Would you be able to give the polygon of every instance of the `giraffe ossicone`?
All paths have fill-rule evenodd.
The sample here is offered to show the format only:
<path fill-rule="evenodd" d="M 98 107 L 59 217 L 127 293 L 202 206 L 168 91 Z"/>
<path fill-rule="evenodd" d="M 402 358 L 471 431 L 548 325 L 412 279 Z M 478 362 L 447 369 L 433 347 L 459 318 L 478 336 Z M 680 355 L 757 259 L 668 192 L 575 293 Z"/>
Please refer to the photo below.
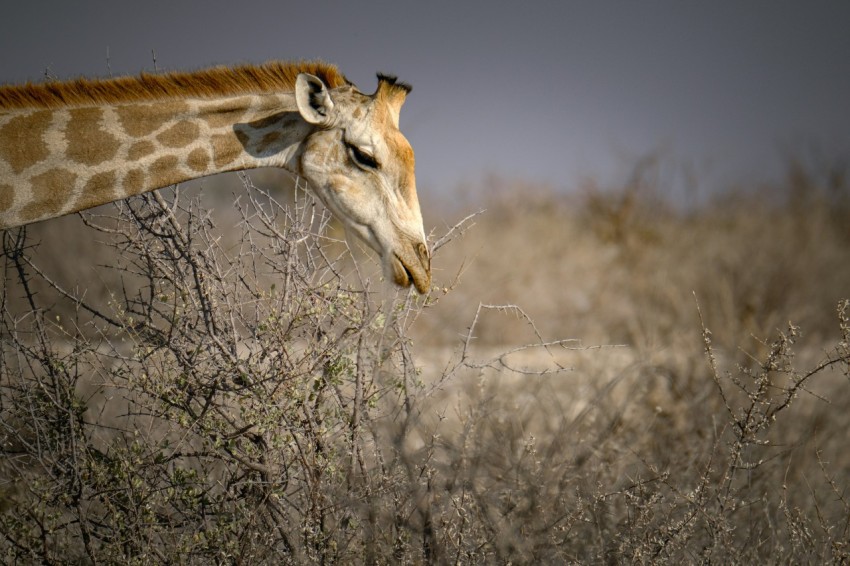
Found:
<path fill-rule="evenodd" d="M 332 65 L 313 62 L 272 62 L 257 66 L 221 67 L 190 73 L 181 73 L 0 87 L 0 230 L 72 213 L 191 179 L 223 172 L 263 167 L 282 167 L 304 179 L 322 203 L 351 231 L 379 254 L 387 276 L 402 287 L 413 284 L 421 294 L 430 288 L 430 258 L 416 191 L 413 149 L 399 130 L 399 112 L 411 87 L 391 77 L 378 74 L 378 88 L 373 95 L 363 94 Z"/>

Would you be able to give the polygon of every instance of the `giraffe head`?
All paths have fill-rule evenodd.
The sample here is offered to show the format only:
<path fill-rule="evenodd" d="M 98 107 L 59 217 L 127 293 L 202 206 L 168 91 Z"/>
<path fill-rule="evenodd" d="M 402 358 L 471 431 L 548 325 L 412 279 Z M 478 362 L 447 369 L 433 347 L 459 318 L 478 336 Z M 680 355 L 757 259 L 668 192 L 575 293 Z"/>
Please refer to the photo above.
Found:
<path fill-rule="evenodd" d="M 298 113 L 314 129 L 304 142 L 299 164 L 299 173 L 306 179 L 325 206 L 355 234 L 380 255 L 385 274 L 400 286 L 408 286 L 412 283 L 421 294 L 430 288 L 430 255 L 427 245 L 416 190 L 414 170 L 414 154 L 409 143 L 399 130 L 399 111 L 411 87 L 391 77 L 379 75 L 378 89 L 373 95 L 364 95 L 350 85 L 329 89 L 322 80 L 312 74 L 302 73 L 296 78 L 295 91 Z"/>

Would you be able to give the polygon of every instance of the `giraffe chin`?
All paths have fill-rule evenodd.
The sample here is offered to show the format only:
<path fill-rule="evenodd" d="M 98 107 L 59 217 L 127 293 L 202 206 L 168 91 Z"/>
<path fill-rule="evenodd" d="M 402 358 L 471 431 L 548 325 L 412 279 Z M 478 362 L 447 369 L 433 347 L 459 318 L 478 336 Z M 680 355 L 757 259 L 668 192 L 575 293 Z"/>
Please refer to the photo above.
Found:
<path fill-rule="evenodd" d="M 420 294 L 426 294 L 430 288 L 430 272 L 421 266 L 405 263 L 399 256 L 394 254 L 391 259 L 390 266 L 392 270 L 393 281 L 400 287 L 409 287 L 412 283 Z"/>

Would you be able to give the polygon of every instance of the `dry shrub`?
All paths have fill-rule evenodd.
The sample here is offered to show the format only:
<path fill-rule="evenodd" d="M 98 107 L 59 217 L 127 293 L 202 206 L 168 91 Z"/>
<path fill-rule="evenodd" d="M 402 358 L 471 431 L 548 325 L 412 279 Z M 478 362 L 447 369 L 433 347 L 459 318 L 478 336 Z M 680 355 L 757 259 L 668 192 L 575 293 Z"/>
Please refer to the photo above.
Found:
<path fill-rule="evenodd" d="M 850 222 L 850 187 L 834 172 L 829 185 L 821 185 L 819 177 L 791 163 L 787 185 L 748 191 L 729 191 L 697 207 L 676 207 L 654 183 L 656 176 L 643 163 L 622 187 L 604 190 L 591 184 L 579 194 L 558 194 L 546 188 L 490 179 L 481 189 L 480 199 L 472 209 L 487 211 L 473 219 L 476 225 L 461 242 L 445 251 L 438 266 L 445 274 L 464 273 L 453 293 L 428 315 L 427 326 L 417 327 L 417 340 L 446 339 L 440 330 L 464 327 L 478 302 L 521 304 L 545 334 L 581 337 L 587 343 L 626 343 L 650 352 L 689 345 L 688 358 L 696 353 L 700 335 L 694 300 L 695 293 L 723 348 L 754 347 L 753 335 L 763 341 L 790 320 L 823 339 L 836 337 L 832 309 L 850 288 Z M 491 344 L 512 343 L 518 335 L 501 325 L 479 330 L 479 339 Z"/>
<path fill-rule="evenodd" d="M 850 308 L 843 298 L 848 280 L 843 224 L 816 198 L 804 212 L 751 195 L 752 207 L 741 213 L 742 198 L 688 213 L 677 212 L 639 191 L 566 198 L 529 188 L 433 238 L 436 289 L 427 297 L 389 291 L 373 280 L 368 264 L 354 264 L 323 213 L 303 194 L 281 199 L 242 177 L 247 189 L 230 209 L 172 193 L 137 198 L 119 206 L 118 219 L 92 215 L 73 237 L 96 243 L 98 291 L 85 290 L 75 270 L 39 258 L 22 231 L 5 232 L 0 399 L 0 550 L 8 562 L 77 563 L 301 563 L 840 562 L 850 560 L 845 438 L 850 422 Z M 549 336 L 581 337 L 585 343 L 625 343 L 622 347 L 590 347 Z"/>
<path fill-rule="evenodd" d="M 117 252 L 104 270 L 114 285 L 108 306 L 62 286 L 30 259 L 25 229 L 4 233 L 5 268 L 2 376 L 3 448 L 3 550 L 11 560 L 163 563 L 180 562 L 341 560 L 362 555 L 365 544 L 384 535 L 370 527 L 372 492 L 394 482 L 392 458 L 375 439 L 376 420 L 395 419 L 411 410 L 403 401 L 417 380 L 403 330 L 418 311 L 416 295 L 407 293 L 382 303 L 367 279 L 351 286 L 342 275 L 352 267 L 340 256 L 339 242 L 326 242 L 328 216 L 303 196 L 285 207 L 263 191 L 251 188 L 247 204 L 237 204 L 238 234 L 225 237 L 198 201 L 147 195 L 120 206 L 118 220 L 93 216 L 86 237 L 103 239 Z M 35 279 L 71 304 L 58 310 L 33 288 Z"/>

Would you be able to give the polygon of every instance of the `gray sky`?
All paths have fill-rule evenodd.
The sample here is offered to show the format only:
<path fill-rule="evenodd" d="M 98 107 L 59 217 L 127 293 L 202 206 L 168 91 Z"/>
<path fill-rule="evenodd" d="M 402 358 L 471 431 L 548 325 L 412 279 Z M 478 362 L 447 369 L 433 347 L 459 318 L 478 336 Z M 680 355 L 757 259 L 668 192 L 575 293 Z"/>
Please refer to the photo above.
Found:
<path fill-rule="evenodd" d="M 153 69 L 152 49 L 160 70 L 188 70 L 214 64 L 260 62 L 270 59 L 321 58 L 338 65 L 365 93 L 375 89 L 375 71 L 392 72 L 415 87 L 402 113 L 401 126 L 416 151 L 420 191 L 448 192 L 462 182 L 477 182 L 489 174 L 545 182 L 568 191 L 589 176 L 609 184 L 623 179 L 631 163 L 658 149 L 673 169 L 686 168 L 705 186 L 781 177 L 783 148 L 816 148 L 828 157 L 850 158 L 850 2 L 657 2 L 493 2 L 402 2 L 249 1 L 41 2 L 10 2 L 0 23 L 0 83 L 42 79 L 45 69 L 60 78 L 109 74 L 120 75 Z"/>

